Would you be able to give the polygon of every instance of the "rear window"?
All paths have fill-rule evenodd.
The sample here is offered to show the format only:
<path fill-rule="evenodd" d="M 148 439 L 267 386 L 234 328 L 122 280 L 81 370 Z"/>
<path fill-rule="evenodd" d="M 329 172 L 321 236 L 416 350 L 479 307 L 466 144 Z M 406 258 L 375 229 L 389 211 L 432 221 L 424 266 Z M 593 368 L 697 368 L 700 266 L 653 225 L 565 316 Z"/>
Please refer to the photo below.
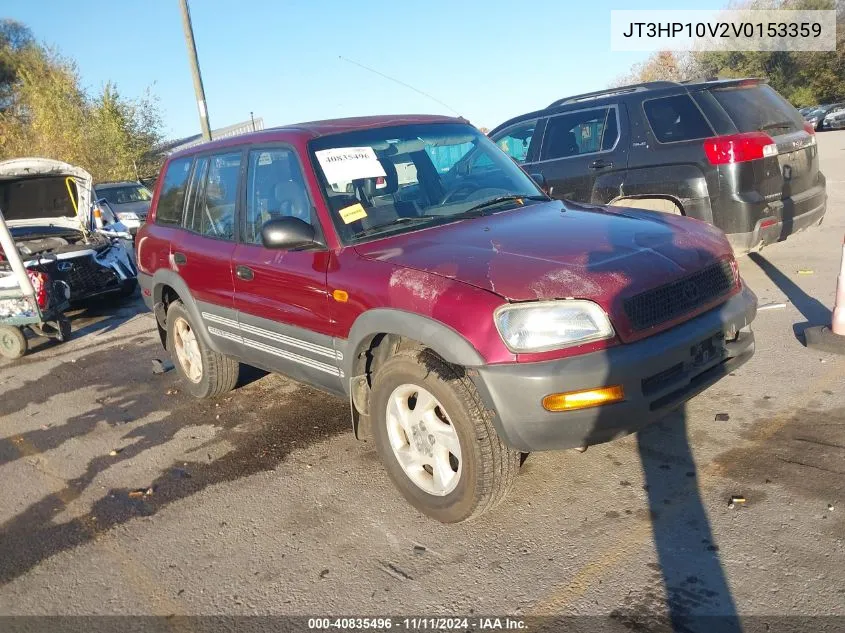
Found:
<path fill-rule="evenodd" d="M 643 106 L 646 117 L 652 130 L 659 143 L 666 143 L 702 139 L 713 135 L 711 128 L 696 105 L 687 94 L 644 101 Z"/>
<path fill-rule="evenodd" d="M 177 224 L 181 223 L 187 183 L 191 165 L 192 158 L 187 157 L 172 161 L 168 166 L 163 181 L 156 211 L 155 221 L 159 224 Z"/>
<path fill-rule="evenodd" d="M 774 135 L 791 133 L 803 129 L 803 119 L 796 109 L 772 88 L 764 83 L 747 86 L 735 86 L 723 88 L 711 88 L 710 92 L 732 119 L 739 132 L 765 131 Z"/>

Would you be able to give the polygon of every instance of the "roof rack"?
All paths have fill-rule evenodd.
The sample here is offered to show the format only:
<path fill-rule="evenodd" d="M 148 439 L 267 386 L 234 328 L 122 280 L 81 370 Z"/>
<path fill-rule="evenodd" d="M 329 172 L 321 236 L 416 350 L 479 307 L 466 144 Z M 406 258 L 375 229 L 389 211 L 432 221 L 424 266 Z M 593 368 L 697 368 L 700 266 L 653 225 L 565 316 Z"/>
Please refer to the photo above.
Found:
<path fill-rule="evenodd" d="M 605 97 L 663 88 L 678 87 L 679 83 L 671 81 L 653 81 L 643 83 L 602 90 L 564 98 L 558 100 L 550 104 L 547 108 Z"/>

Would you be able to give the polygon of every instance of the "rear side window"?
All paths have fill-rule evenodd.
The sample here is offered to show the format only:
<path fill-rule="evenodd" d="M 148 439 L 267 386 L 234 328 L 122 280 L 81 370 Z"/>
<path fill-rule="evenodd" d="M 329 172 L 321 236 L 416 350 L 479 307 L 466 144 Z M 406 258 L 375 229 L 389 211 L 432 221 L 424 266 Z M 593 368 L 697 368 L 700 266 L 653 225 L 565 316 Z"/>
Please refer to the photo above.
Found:
<path fill-rule="evenodd" d="M 564 114 L 549 119 L 544 137 L 541 159 L 547 160 L 595 153 L 614 146 L 618 137 L 618 127 L 616 123 L 616 111 L 612 108 L 600 108 Z M 613 122 L 609 124 L 611 117 Z"/>
<path fill-rule="evenodd" d="M 713 135 L 712 130 L 696 105 L 687 94 L 649 100 L 643 103 L 644 112 L 654 135 L 659 143 L 667 143 L 702 139 Z"/>
<path fill-rule="evenodd" d="M 204 187 L 207 175 L 209 159 L 208 157 L 201 157 L 196 160 L 188 189 L 183 226 L 189 230 L 200 232 L 201 228 L 202 210 L 199 201 L 201 196 L 204 192 Z"/>
<path fill-rule="evenodd" d="M 199 219 L 199 233 L 206 236 L 231 241 L 235 239 L 236 205 L 240 177 L 241 153 L 238 152 L 209 156 L 205 182 L 200 185 L 195 205 L 194 226 L 195 231 Z"/>
<path fill-rule="evenodd" d="M 181 223 L 187 183 L 191 165 L 192 158 L 187 157 L 172 161 L 168 166 L 164 177 L 156 211 L 155 223 L 162 224 L 177 225 Z"/>
<path fill-rule="evenodd" d="M 765 131 L 775 135 L 791 133 L 803 129 L 803 119 L 796 109 L 772 88 L 764 83 L 745 86 L 735 86 L 723 88 L 711 88 L 710 92 L 732 119 L 739 132 Z"/>

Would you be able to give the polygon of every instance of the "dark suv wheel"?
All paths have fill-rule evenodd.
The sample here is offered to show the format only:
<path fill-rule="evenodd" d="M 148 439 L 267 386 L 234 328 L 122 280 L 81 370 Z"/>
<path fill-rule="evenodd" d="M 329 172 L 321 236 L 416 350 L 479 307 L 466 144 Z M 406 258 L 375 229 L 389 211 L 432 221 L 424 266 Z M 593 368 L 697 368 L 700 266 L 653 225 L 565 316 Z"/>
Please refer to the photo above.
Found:
<path fill-rule="evenodd" d="M 429 351 L 405 350 L 392 357 L 377 370 L 373 385 L 372 406 L 375 444 L 390 477 L 410 503 L 426 515 L 446 523 L 460 522 L 473 518 L 494 507 L 505 495 L 511 486 L 519 469 L 520 453 L 507 447 L 498 436 L 473 384 L 459 368 L 452 367 Z"/>
<path fill-rule="evenodd" d="M 167 312 L 167 348 L 172 355 L 175 367 L 190 393 L 198 398 L 206 398 L 220 395 L 233 389 L 238 379 L 239 363 L 228 357 L 218 353 L 208 347 L 204 342 L 184 305 L 180 300 L 171 304 Z"/>

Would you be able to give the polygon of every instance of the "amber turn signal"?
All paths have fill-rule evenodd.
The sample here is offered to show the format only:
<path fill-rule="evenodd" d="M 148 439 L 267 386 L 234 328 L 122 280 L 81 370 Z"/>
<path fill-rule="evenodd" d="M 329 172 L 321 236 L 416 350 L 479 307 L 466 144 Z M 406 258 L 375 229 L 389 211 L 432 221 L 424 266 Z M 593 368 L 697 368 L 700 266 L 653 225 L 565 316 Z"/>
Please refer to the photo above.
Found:
<path fill-rule="evenodd" d="M 608 404 L 624 400 L 624 390 L 622 385 L 555 394 L 551 394 L 543 398 L 542 404 L 545 409 L 552 412 L 576 410 Z"/>

